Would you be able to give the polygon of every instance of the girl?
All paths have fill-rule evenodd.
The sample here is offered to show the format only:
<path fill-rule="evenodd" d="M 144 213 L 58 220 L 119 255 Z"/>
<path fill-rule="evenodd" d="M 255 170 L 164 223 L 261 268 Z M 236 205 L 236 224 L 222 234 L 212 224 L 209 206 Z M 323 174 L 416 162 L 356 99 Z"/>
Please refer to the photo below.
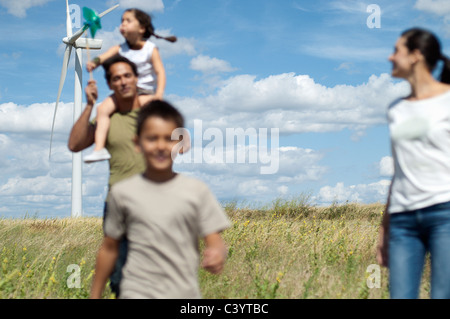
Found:
<path fill-rule="evenodd" d="M 117 54 L 124 56 L 137 65 L 138 71 L 138 94 L 143 95 L 148 95 L 148 101 L 155 99 L 162 99 L 164 93 L 166 82 L 165 71 L 158 50 L 154 44 L 148 40 L 152 35 L 157 38 L 161 38 L 171 42 L 175 42 L 177 38 L 173 36 L 167 37 L 163 37 L 156 35 L 149 15 L 138 9 L 128 9 L 123 14 L 120 28 L 120 32 L 127 41 L 123 44 L 111 47 L 108 51 L 87 63 L 87 70 L 90 72 L 96 68 L 109 58 Z M 109 126 L 111 114 L 116 111 L 116 106 L 112 98 L 108 97 L 99 106 L 97 110 L 97 127 L 95 135 L 95 147 L 93 153 L 84 157 L 84 161 L 88 163 L 110 159 L 110 155 L 105 147 Z"/>
<path fill-rule="evenodd" d="M 431 298 L 450 298 L 450 107 L 450 62 L 442 53 L 439 41 L 431 32 L 422 29 L 414 28 L 405 31 L 396 42 L 394 53 L 388 58 L 392 63 L 392 76 L 404 79 L 410 83 L 411 92 L 409 96 L 395 101 L 389 106 L 388 117 L 395 171 L 389 192 L 386 209 L 380 230 L 377 257 L 379 264 L 389 267 L 389 286 L 391 298 L 409 299 L 418 297 L 425 256 L 428 251 L 431 255 Z M 439 81 L 434 78 L 432 73 L 440 60 L 444 63 Z"/>

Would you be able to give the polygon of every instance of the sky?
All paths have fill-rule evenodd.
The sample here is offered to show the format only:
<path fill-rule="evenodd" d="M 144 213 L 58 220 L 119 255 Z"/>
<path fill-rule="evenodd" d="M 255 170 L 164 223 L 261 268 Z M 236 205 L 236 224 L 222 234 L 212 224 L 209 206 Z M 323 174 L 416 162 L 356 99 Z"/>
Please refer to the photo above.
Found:
<path fill-rule="evenodd" d="M 405 29 L 417 26 L 431 30 L 439 37 L 445 53 L 450 54 L 450 1 L 438 0 L 361 1 L 357 0 L 316 1 L 302 0 L 169 0 L 69 0 L 74 33 L 85 23 L 78 10 L 85 6 L 101 12 L 118 3 L 118 8 L 103 17 L 95 38 L 103 40 L 102 50 L 89 50 L 92 57 L 124 41 L 119 31 L 121 16 L 126 8 L 137 7 L 151 14 L 157 34 L 178 36 L 176 44 L 151 38 L 157 45 L 167 73 L 165 99 L 179 109 L 185 117 L 193 144 L 192 151 L 176 159 L 175 171 L 195 176 L 207 183 L 220 202 L 256 207 L 271 205 L 274 201 L 300 199 L 317 206 L 347 203 L 385 203 L 393 171 L 386 111 L 390 102 L 409 93 L 408 83 L 390 77 L 391 65 L 388 60 L 398 37 Z M 51 157 L 49 153 L 51 129 L 65 46 L 62 41 L 66 34 L 66 6 L 64 0 L 0 0 L 0 217 L 9 218 L 35 217 L 40 218 L 71 217 L 72 154 L 67 147 L 68 136 L 74 121 L 73 107 L 75 70 L 73 53 L 56 115 Z M 83 164 L 82 184 L 83 200 L 83 216 L 102 216 L 104 201 L 107 193 L 108 163 Z M 100 101 L 111 93 L 105 83 L 103 70 L 99 68 L 92 73 L 98 84 Z M 83 68 L 83 89 L 90 74 Z M 84 50 L 83 66 L 88 59 Z M 82 155 L 92 152 L 91 146 Z"/>

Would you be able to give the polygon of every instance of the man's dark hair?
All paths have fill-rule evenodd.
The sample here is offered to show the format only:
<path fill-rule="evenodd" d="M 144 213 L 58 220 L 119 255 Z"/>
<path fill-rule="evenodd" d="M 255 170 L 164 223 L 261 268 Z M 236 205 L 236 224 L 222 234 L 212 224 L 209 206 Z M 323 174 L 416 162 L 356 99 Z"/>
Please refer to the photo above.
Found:
<path fill-rule="evenodd" d="M 131 67 L 133 72 L 136 77 L 138 76 L 137 65 L 128 59 L 118 54 L 117 54 L 112 57 L 106 60 L 102 63 L 105 73 L 105 78 L 108 84 L 109 82 L 110 84 L 111 74 L 110 69 L 112 65 L 113 65 L 120 62 L 127 63 Z"/>
<path fill-rule="evenodd" d="M 152 100 L 146 104 L 140 109 L 137 120 L 137 136 L 140 136 L 144 124 L 147 119 L 151 117 L 158 117 L 163 119 L 167 121 L 172 121 L 176 124 L 177 128 L 184 128 L 184 119 L 181 113 L 174 107 L 169 103 L 165 101 L 161 100 Z"/>

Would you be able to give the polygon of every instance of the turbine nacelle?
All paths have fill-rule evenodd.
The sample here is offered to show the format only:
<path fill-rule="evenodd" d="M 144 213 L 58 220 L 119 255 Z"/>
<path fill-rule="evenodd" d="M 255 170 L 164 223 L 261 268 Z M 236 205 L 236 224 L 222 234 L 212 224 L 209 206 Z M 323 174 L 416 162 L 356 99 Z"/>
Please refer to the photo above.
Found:
<path fill-rule="evenodd" d="M 88 49 L 92 49 L 97 50 L 101 49 L 103 41 L 101 39 L 85 38 L 79 38 L 72 42 L 70 37 L 64 37 L 62 40 L 66 45 L 70 45 L 76 48 Z"/>

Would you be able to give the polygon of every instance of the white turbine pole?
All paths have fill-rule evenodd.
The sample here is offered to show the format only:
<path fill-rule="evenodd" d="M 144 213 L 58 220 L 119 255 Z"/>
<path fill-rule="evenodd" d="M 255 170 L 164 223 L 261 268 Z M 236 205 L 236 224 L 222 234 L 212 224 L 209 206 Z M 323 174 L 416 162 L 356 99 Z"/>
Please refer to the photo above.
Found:
<path fill-rule="evenodd" d="M 77 152 L 72 154 L 72 206 L 71 217 L 82 217 L 82 161 L 81 152 Z M 74 109 L 73 118 L 74 124 L 81 115 L 82 105 L 82 48 L 76 48 L 75 53 L 75 77 L 74 100 Z"/>
<path fill-rule="evenodd" d="M 71 51 L 73 47 L 75 50 L 75 78 L 74 101 L 74 110 L 73 119 L 75 123 L 81 115 L 83 90 L 82 92 L 82 49 L 101 49 L 102 44 L 102 40 L 94 39 L 80 38 L 84 32 L 89 28 L 85 25 L 73 35 L 72 30 L 71 19 L 69 9 L 68 0 L 66 0 L 66 29 L 67 37 L 63 38 L 63 41 L 66 45 L 57 98 L 55 105 L 50 142 L 49 160 L 50 158 L 54 127 L 57 109 L 62 90 L 67 72 Z M 72 153 L 72 204 L 71 217 L 82 217 L 82 161 L 81 152 Z M 97 15 L 101 17 L 120 6 L 116 5 Z"/>

